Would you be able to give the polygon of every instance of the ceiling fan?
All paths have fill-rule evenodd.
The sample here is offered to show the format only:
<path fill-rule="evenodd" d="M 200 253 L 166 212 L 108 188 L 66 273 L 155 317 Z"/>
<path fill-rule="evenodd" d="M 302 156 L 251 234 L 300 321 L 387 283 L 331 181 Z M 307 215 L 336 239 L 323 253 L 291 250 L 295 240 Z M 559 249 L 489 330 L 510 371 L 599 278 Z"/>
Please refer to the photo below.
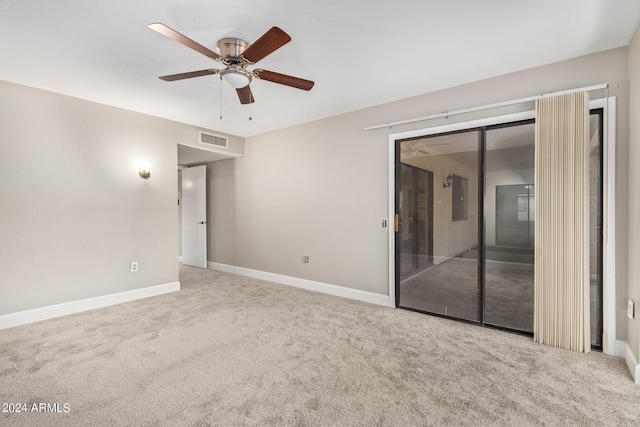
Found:
<path fill-rule="evenodd" d="M 254 78 L 268 81 L 308 91 L 314 86 L 315 82 L 263 69 L 250 70 L 246 67 L 253 65 L 290 41 L 291 37 L 283 30 L 275 26 L 270 29 L 252 44 L 237 38 L 224 38 L 218 41 L 217 46 L 219 54 L 207 48 L 162 23 L 152 23 L 147 26 L 162 35 L 180 43 L 224 65 L 225 69 L 207 69 L 158 77 L 165 81 L 174 81 L 208 75 L 218 74 L 220 78 L 236 90 L 241 104 L 249 104 L 255 101 L 249 85 Z"/>

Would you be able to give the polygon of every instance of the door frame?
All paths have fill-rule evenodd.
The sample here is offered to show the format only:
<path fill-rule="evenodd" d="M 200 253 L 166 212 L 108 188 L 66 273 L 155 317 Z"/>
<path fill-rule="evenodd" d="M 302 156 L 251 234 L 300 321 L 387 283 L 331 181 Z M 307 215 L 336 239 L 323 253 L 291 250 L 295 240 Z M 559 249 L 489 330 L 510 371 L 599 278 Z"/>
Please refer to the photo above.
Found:
<path fill-rule="evenodd" d="M 624 356 L 624 348 L 616 340 L 616 292 L 615 285 L 616 281 L 615 260 L 616 256 L 615 245 L 615 145 L 616 96 L 611 96 L 590 101 L 589 109 L 603 108 L 603 113 L 603 182 L 603 292 L 603 353 Z M 388 141 L 388 212 L 389 218 L 395 218 L 396 164 L 396 141 L 443 133 L 452 132 L 468 129 L 489 126 L 535 118 L 535 110 L 530 110 L 522 112 L 448 124 L 389 134 Z M 389 227 L 388 234 L 388 307 L 396 308 L 395 232 L 393 227 Z"/>

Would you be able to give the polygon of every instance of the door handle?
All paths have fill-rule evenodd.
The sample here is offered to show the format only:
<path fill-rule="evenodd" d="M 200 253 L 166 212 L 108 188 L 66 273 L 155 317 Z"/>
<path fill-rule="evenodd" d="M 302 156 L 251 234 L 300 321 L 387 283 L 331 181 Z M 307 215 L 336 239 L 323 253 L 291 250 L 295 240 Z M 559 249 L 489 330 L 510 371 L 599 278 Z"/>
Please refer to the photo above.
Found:
<path fill-rule="evenodd" d="M 206 225 L 207 223 L 207 221 L 200 221 L 198 224 Z"/>

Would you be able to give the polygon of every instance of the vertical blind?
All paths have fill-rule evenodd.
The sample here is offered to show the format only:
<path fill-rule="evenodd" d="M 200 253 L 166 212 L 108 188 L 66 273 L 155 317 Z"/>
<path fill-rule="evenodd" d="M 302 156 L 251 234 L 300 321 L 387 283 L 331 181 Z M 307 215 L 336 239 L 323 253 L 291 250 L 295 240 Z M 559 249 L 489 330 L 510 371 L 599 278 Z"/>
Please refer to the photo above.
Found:
<path fill-rule="evenodd" d="M 589 97 L 587 92 L 582 92 L 536 100 L 535 185 L 536 190 L 535 223 L 535 282 L 534 341 L 579 352 L 590 352 L 589 272 Z"/>

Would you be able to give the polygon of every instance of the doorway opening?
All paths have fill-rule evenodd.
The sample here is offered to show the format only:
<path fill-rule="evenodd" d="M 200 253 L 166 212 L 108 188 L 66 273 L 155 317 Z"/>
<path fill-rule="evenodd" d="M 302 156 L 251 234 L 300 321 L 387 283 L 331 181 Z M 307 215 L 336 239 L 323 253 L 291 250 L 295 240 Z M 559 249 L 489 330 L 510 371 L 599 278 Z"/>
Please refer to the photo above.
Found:
<path fill-rule="evenodd" d="M 211 221 L 208 210 L 209 194 L 207 190 L 207 170 L 213 162 L 238 157 L 242 154 L 230 152 L 223 152 L 189 145 L 177 144 L 178 173 L 177 192 L 178 198 L 177 202 L 178 208 L 178 261 L 188 265 L 207 269 L 208 261 L 208 225 Z"/>

